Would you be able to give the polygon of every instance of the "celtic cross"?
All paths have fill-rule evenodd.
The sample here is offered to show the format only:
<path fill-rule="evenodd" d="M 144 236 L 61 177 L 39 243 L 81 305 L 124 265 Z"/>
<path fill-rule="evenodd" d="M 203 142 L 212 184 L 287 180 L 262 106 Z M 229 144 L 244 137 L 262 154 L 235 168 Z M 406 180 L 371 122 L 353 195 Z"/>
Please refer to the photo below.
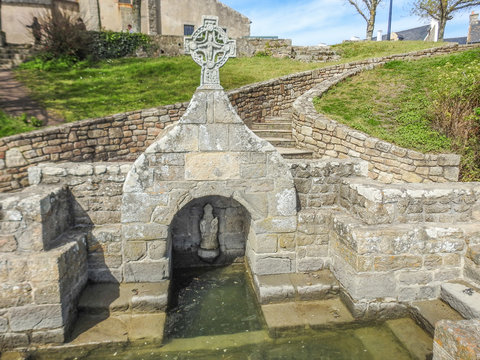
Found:
<path fill-rule="evenodd" d="M 219 74 L 219 70 L 226 62 L 231 57 L 236 57 L 236 41 L 229 39 L 226 33 L 222 28 L 218 26 L 218 17 L 214 16 L 203 16 L 203 25 L 196 30 L 191 37 L 185 37 L 185 54 L 190 54 L 195 62 L 202 68 L 201 73 L 201 78 L 200 89 L 221 89 Z"/>

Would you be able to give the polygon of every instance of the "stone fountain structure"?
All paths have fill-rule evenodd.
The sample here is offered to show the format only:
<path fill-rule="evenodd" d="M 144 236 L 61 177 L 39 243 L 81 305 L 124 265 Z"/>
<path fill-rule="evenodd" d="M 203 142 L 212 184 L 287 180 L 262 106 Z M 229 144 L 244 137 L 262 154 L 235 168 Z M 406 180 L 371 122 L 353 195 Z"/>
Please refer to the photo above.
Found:
<path fill-rule="evenodd" d="M 0 348 L 64 342 L 70 333 L 79 309 L 86 305 L 81 296 L 87 283 L 99 292 L 109 287 L 127 286 L 131 299 L 121 308 L 133 312 L 163 312 L 166 306 L 169 280 L 176 267 L 222 265 L 245 260 L 251 273 L 260 303 L 313 298 L 321 295 L 340 296 L 355 318 L 394 317 L 417 311 L 416 302 L 439 299 L 441 291 L 451 294 L 445 283 L 459 280 L 480 281 L 480 264 L 478 257 L 480 242 L 480 188 L 478 184 L 382 184 L 367 178 L 369 163 L 356 159 L 285 160 L 270 143 L 257 137 L 242 121 L 220 85 L 219 69 L 235 52 L 235 42 L 228 39 L 215 17 L 205 17 L 203 26 L 184 42 L 186 50 L 202 68 L 201 83 L 180 120 L 164 129 L 153 143 L 132 163 L 43 163 L 29 169 L 30 187 L 16 193 L 0 194 L 0 287 Z M 328 271 L 328 283 L 303 278 L 318 271 Z M 468 313 L 464 317 L 478 317 L 477 313 Z"/>

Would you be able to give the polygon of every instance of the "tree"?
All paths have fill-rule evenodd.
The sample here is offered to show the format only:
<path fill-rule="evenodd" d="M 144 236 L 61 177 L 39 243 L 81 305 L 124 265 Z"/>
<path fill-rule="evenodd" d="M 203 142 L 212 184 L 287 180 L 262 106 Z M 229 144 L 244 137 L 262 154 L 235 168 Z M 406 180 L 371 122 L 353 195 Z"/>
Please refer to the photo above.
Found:
<path fill-rule="evenodd" d="M 382 0 L 348 0 L 349 3 L 354 6 L 357 11 L 365 20 L 367 22 L 366 37 L 367 40 L 371 40 L 374 28 L 375 22 L 376 13 L 378 5 L 380 4 Z"/>
<path fill-rule="evenodd" d="M 480 5 L 480 0 L 416 0 L 413 5 L 412 12 L 420 17 L 431 18 L 438 21 L 439 25 L 439 30 L 438 39 L 439 41 L 443 40 L 445 27 L 447 21 L 453 19 L 453 13 L 457 11 Z"/>

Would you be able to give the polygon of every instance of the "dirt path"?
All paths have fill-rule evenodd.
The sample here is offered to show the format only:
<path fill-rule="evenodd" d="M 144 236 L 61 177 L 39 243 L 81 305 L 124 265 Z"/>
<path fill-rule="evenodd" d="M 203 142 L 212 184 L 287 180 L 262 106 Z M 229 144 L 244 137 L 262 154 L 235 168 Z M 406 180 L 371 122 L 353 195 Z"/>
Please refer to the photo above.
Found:
<path fill-rule="evenodd" d="M 8 70 L 0 70 L 0 109 L 13 116 L 19 116 L 25 113 L 29 116 L 34 116 L 42 121 L 45 126 L 57 125 L 63 123 L 64 120 L 48 112 L 29 96 L 28 89 L 14 78 L 12 71 Z"/>

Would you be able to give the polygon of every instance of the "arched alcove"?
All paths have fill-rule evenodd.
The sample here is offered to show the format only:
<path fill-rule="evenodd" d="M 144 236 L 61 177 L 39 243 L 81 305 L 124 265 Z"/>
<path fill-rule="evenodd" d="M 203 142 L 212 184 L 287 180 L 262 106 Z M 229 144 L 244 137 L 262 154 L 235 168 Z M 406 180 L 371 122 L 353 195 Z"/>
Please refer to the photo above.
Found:
<path fill-rule="evenodd" d="M 170 244 L 166 245 L 171 247 L 172 267 L 177 268 L 199 267 L 206 266 L 220 266 L 242 261 L 245 254 L 247 240 L 251 223 L 251 217 L 247 210 L 237 201 L 232 198 L 214 195 L 215 196 L 206 196 L 192 200 L 176 213 L 169 228 L 169 235 L 168 237 Z M 218 231 L 217 236 L 219 248 L 219 255 L 212 261 L 205 261 L 197 254 L 200 247 L 201 239 L 200 222 L 204 214 L 204 209 L 207 204 L 211 205 L 213 209 L 213 216 L 218 219 Z"/>

